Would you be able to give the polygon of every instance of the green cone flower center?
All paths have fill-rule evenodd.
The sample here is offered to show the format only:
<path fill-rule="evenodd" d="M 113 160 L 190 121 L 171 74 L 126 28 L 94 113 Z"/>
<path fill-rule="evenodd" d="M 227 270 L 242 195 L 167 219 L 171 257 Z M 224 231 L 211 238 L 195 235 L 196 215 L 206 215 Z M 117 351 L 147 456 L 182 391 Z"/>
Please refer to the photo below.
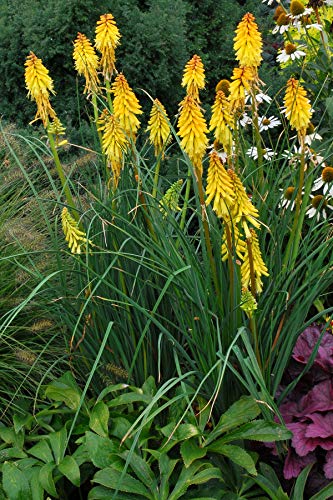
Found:
<path fill-rule="evenodd" d="M 321 206 L 322 209 L 326 207 L 327 205 L 327 201 L 326 201 L 324 196 L 322 195 L 317 195 L 312 198 L 311 203 L 314 208 L 317 209 Z"/>
<path fill-rule="evenodd" d="M 230 82 L 226 79 L 221 79 L 216 86 L 216 92 L 221 91 L 225 94 L 225 95 L 227 98 L 230 93 L 229 86 L 230 88 Z"/>
<path fill-rule="evenodd" d="M 285 46 L 285 51 L 287 55 L 290 55 L 296 51 L 296 45 L 295 45 L 291 43 L 287 43 Z"/>
<path fill-rule="evenodd" d="M 299 0 L 292 0 L 290 7 L 290 11 L 293 16 L 297 16 L 303 14 L 305 8 Z"/>
<path fill-rule="evenodd" d="M 329 167 L 325 167 L 322 172 L 322 178 L 325 183 L 329 183 L 333 182 L 333 167 L 327 166 Z"/>
<path fill-rule="evenodd" d="M 295 188 L 295 187 L 290 186 L 292 187 L 289 187 L 285 190 L 284 195 L 284 196 L 287 200 L 291 200 L 292 199 Z"/>
<path fill-rule="evenodd" d="M 289 20 L 288 16 L 284 13 L 283 13 L 278 17 L 277 22 L 276 20 L 278 26 L 282 26 L 287 25 L 289 24 Z"/>

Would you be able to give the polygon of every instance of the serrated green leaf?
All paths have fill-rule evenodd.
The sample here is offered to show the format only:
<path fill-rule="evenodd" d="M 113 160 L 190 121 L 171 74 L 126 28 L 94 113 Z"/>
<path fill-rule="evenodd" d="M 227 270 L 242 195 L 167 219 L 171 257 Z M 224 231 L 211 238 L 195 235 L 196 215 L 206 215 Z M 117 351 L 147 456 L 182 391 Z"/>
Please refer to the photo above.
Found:
<path fill-rule="evenodd" d="M 67 407 L 75 411 L 78 409 L 81 397 L 81 391 L 77 385 L 75 380 L 70 372 L 66 372 L 63 376 L 47 385 L 45 389 L 45 396 L 52 400 L 57 401 L 63 402 Z"/>
<path fill-rule="evenodd" d="M 80 485 L 80 470 L 78 465 L 74 458 L 68 455 L 63 458 L 63 459 L 58 466 L 59 471 L 76 486 L 79 487 Z"/>
<path fill-rule="evenodd" d="M 200 429 L 196 425 L 188 424 L 180 424 L 177 428 L 175 423 L 172 422 L 162 428 L 161 429 L 162 434 L 166 437 L 171 439 L 172 441 L 179 442 L 196 436 L 201 435 Z"/>
<path fill-rule="evenodd" d="M 14 464 L 9 462 L 5 462 L 2 467 L 2 485 L 5 492 L 9 500 L 31 500 L 31 493 L 29 483 L 27 478 L 25 474 Z"/>
<path fill-rule="evenodd" d="M 285 427 L 280 424 L 274 422 L 270 422 L 263 420 L 257 420 L 242 426 L 235 430 L 230 432 L 220 440 L 225 443 L 230 442 L 236 440 L 252 440 L 264 442 L 271 442 L 283 440 L 287 440 L 292 438 L 292 433 Z"/>
<path fill-rule="evenodd" d="M 210 452 L 218 453 L 227 457 L 235 463 L 241 466 L 246 469 L 249 473 L 253 475 L 257 475 L 255 464 L 251 456 L 244 449 L 240 447 L 235 445 L 231 445 L 222 443 L 222 440 L 218 440 L 207 447 Z"/>
<path fill-rule="evenodd" d="M 115 454 L 119 453 L 119 442 L 115 443 L 108 438 L 102 437 L 87 430 L 86 437 L 85 446 L 91 460 L 95 467 L 104 468 L 110 465 L 114 462 L 115 458 Z"/>
<path fill-rule="evenodd" d="M 220 420 L 216 426 L 213 430 L 208 436 L 206 440 L 206 445 L 210 444 L 222 434 L 227 432 L 234 428 L 239 426 L 256 418 L 261 412 L 260 408 L 254 398 L 250 396 L 242 396 L 239 400 L 234 403 L 222 416 Z"/>
<path fill-rule="evenodd" d="M 137 402 L 143 402 L 148 405 L 151 401 L 151 396 L 141 393 L 134 393 L 130 392 L 132 393 L 126 393 L 116 397 L 109 402 L 107 404 L 109 408 L 125 405 L 131 404 Z"/>
<path fill-rule="evenodd" d="M 142 459 L 138 454 L 131 453 L 127 450 L 120 455 L 126 461 L 130 455 L 129 465 L 136 476 L 139 480 L 153 492 L 157 494 L 158 490 L 156 485 L 154 486 L 155 479 L 155 475 L 154 475 L 146 461 Z"/>
<path fill-rule="evenodd" d="M 170 494 L 168 500 L 176 500 L 182 496 L 187 490 L 190 485 L 191 485 L 194 478 L 198 471 L 203 467 L 208 468 L 212 468 L 211 464 L 204 462 L 198 461 L 193 463 L 187 468 L 182 468 L 176 484 Z"/>
<path fill-rule="evenodd" d="M 39 481 L 42 487 L 46 490 L 48 494 L 58 499 L 58 495 L 55 486 L 53 478 L 53 471 L 56 466 L 54 463 L 50 463 L 41 467 L 39 473 Z"/>
<path fill-rule="evenodd" d="M 45 440 L 41 440 L 35 445 L 31 448 L 28 450 L 29 454 L 39 459 L 45 463 L 49 463 L 54 461 L 53 455 L 50 447 L 47 441 Z"/>
<path fill-rule="evenodd" d="M 107 405 L 103 402 L 99 400 L 93 408 L 90 415 L 89 425 L 90 429 L 97 433 L 99 435 L 103 437 L 108 437 L 108 427 L 109 417 L 110 413 Z"/>
<path fill-rule="evenodd" d="M 106 488 L 102 486 L 96 486 L 90 490 L 88 496 L 88 500 L 111 500 L 110 497 L 110 489 Z M 118 492 L 117 495 L 116 500 L 140 500 L 145 497 L 129 494 L 131 493 L 124 493 Z"/>
<path fill-rule="evenodd" d="M 195 439 L 190 439 L 181 443 L 180 450 L 181 455 L 183 459 L 185 467 L 188 468 L 194 460 L 202 458 L 206 455 L 206 451 L 208 451 L 204 448 L 200 447 Z"/>
<path fill-rule="evenodd" d="M 53 432 L 48 435 L 49 442 L 50 442 L 56 464 L 58 465 L 61 461 L 63 458 L 65 454 L 67 441 L 67 431 L 65 427 L 56 432 Z"/>
<path fill-rule="evenodd" d="M 130 493 L 143 496 L 145 498 L 151 499 L 152 497 L 150 491 L 139 481 L 127 473 L 123 475 L 118 471 L 111 467 L 108 467 L 104 469 L 97 472 L 94 476 L 92 480 L 93 483 L 97 483 L 109 488 L 112 490 L 118 490 L 122 492 Z"/>

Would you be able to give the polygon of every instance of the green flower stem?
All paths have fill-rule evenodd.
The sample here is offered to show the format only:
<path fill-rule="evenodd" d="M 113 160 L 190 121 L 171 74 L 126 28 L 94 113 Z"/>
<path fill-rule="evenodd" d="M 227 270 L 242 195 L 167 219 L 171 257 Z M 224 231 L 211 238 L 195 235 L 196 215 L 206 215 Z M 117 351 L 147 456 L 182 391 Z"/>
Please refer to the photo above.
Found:
<path fill-rule="evenodd" d="M 54 160 L 56 168 L 66 199 L 68 205 L 72 211 L 73 216 L 78 223 L 80 217 L 75 207 L 75 206 L 71 191 L 64 173 L 63 168 L 60 161 L 56 147 L 53 134 L 47 133 L 48 136 L 50 147 Z"/>
<path fill-rule="evenodd" d="M 183 231 L 185 226 L 187 209 L 189 201 L 189 197 L 191 188 L 191 181 L 192 177 L 191 172 L 191 168 L 188 169 L 186 184 L 185 194 L 184 199 L 181 216 L 180 225 L 179 227 L 181 232 Z M 179 236 L 176 242 L 176 248 L 178 248 L 180 243 L 180 238 Z"/>
<path fill-rule="evenodd" d="M 114 114 L 113 113 L 114 111 L 113 109 L 113 105 L 111 97 L 111 89 L 110 82 L 107 78 L 105 81 L 105 82 L 107 93 L 107 99 L 110 113 Z"/>
<path fill-rule="evenodd" d="M 216 264 L 213 255 L 210 237 L 209 227 L 207 217 L 206 207 L 202 182 L 202 177 L 200 172 L 196 172 L 197 180 L 197 184 L 201 209 L 201 214 L 205 240 L 207 252 L 210 263 L 211 270 L 214 284 L 216 293 L 218 298 L 218 302 L 221 303 L 221 293 L 217 275 Z"/>
<path fill-rule="evenodd" d="M 98 123 L 99 115 L 98 111 L 97 98 L 95 92 L 92 96 L 92 102 L 94 114 L 94 119 L 99 139 L 101 150 L 103 154 L 103 141 L 102 134 L 100 130 L 98 130 Z M 107 159 L 105 154 L 103 157 L 104 158 L 105 176 L 107 185 L 110 179 L 110 170 L 107 165 Z"/>
<path fill-rule="evenodd" d="M 253 88 L 251 89 L 252 111 L 253 131 L 255 143 L 256 144 L 258 157 L 257 162 L 257 168 L 260 191 L 262 191 L 264 184 L 263 161 L 263 153 L 262 142 L 260 133 L 259 128 L 258 114 L 255 95 Z"/>
<path fill-rule="evenodd" d="M 256 281 L 255 277 L 254 264 L 252 248 L 251 238 L 247 238 L 246 241 L 248 254 L 249 258 L 250 278 L 251 288 L 251 292 L 254 298 L 256 298 Z M 253 337 L 254 347 L 255 353 L 258 364 L 262 369 L 262 363 L 259 348 L 259 344 L 257 331 L 255 319 L 252 316 L 250 319 L 250 329 Z"/>
<path fill-rule="evenodd" d="M 227 223 L 224 223 L 224 228 L 226 236 L 226 240 L 228 252 L 228 258 L 229 276 L 230 282 L 229 286 L 230 304 L 230 309 L 233 310 L 234 306 L 235 299 L 234 294 L 234 265 L 232 257 L 233 254 L 232 237 L 230 229 Z"/>
<path fill-rule="evenodd" d="M 157 158 L 156 164 L 154 176 L 153 186 L 152 195 L 153 198 L 156 198 L 159 176 L 161 161 L 161 155 L 159 155 L 158 160 Z"/>

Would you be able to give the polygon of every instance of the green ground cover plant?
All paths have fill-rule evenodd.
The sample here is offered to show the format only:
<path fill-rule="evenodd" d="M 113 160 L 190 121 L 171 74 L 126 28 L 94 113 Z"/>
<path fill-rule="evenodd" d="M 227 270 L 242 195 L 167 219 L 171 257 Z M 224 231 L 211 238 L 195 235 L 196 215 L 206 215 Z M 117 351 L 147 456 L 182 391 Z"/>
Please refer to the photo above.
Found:
<path fill-rule="evenodd" d="M 235 66 L 229 79 L 217 80 L 209 106 L 202 107 L 201 96 L 206 84 L 206 72 L 202 57 L 195 53 L 185 65 L 178 92 L 182 94 L 176 119 L 169 118 L 168 103 L 146 92 L 151 112 L 144 118 L 143 108 L 124 73 L 116 71 L 118 47 L 127 45 L 111 13 L 99 16 L 93 42 L 79 30 L 73 46 L 74 63 L 90 115 L 94 144 L 73 144 L 53 106 L 54 83 L 42 60 L 32 51 L 25 62 L 25 81 L 29 96 L 38 107 L 34 120 L 43 124 L 43 136 L 23 137 L 4 126 L 2 130 L 5 171 L 24 179 L 24 189 L 6 178 L 1 216 L 11 230 L 16 219 L 36 227 L 32 243 L 19 236 L 6 240 L 1 260 L 4 269 L 23 269 L 28 278 L 22 288 L 7 278 L 0 333 L 4 349 L 21 350 L 17 371 L 21 380 L 12 380 L 9 396 L 3 386 L 5 431 L 0 427 L 3 455 L 2 476 L 4 494 L 14 500 L 39 485 L 37 498 L 61 496 L 70 483 L 90 498 L 181 498 L 329 498 L 331 476 L 323 471 L 321 487 L 310 495 L 306 485 L 313 464 L 304 463 L 298 479 L 287 483 L 279 467 L 296 442 L 284 425 L 282 406 L 312 363 L 331 321 L 333 173 L 331 143 L 332 120 L 330 87 L 332 46 L 328 21 L 333 9 L 323 1 L 308 7 L 296 0 L 289 5 L 269 9 L 276 22 L 273 32 L 281 38 L 278 59 L 283 88 L 271 96 L 260 73 L 264 43 L 254 15 L 248 12 L 239 21 L 234 37 Z M 285 381 L 297 340 L 309 325 L 318 325 L 319 335 L 297 380 Z M 86 438 L 102 441 L 113 457 L 104 463 L 87 456 Z M 254 441 L 276 442 L 277 457 L 259 457 Z M 32 329 L 34 314 L 51 321 L 53 327 L 39 336 Z M 118 404 L 129 418 L 114 435 L 115 421 Z M 31 453 L 30 442 L 47 450 L 44 459 Z M 109 394 L 127 388 L 125 395 L 109 399 Z M 36 355 L 26 372 L 28 354 Z M 73 161 L 73 149 L 82 153 Z M 29 340 L 21 332 L 34 332 Z M 15 477 L 19 487 L 10 489 Z M 37 470 L 27 472 L 25 463 Z"/>

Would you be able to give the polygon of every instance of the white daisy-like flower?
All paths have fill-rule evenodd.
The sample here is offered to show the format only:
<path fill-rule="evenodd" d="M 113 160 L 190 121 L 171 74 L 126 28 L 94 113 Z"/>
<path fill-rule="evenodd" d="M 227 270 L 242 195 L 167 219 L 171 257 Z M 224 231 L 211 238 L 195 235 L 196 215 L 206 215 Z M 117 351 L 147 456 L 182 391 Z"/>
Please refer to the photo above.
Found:
<path fill-rule="evenodd" d="M 259 132 L 267 130 L 271 128 L 274 128 L 282 123 L 281 122 L 277 117 L 272 116 L 268 118 L 265 116 L 261 117 L 259 117 L 259 121 L 258 119 L 259 125 Z"/>
<path fill-rule="evenodd" d="M 332 198 L 333 198 L 333 167 L 323 165 L 323 169 L 320 177 L 315 180 L 313 186 L 312 191 L 316 191 L 322 188 L 323 192 L 323 194 Z"/>
<path fill-rule="evenodd" d="M 333 6 L 333 0 L 326 0 L 324 1 L 325 5 L 329 6 Z"/>
<path fill-rule="evenodd" d="M 322 140 L 322 136 L 319 134 L 315 132 L 314 132 L 310 134 L 306 134 L 305 136 L 304 143 L 310 146 L 315 140 L 321 141 Z"/>
<path fill-rule="evenodd" d="M 273 28 L 272 33 L 273 34 L 278 34 L 276 33 L 282 34 L 286 32 L 290 29 L 292 25 L 290 24 L 285 24 L 281 25 L 277 25 Z"/>
<path fill-rule="evenodd" d="M 298 164 L 303 151 L 302 150 L 302 146 L 298 147 L 294 145 L 292 150 L 285 150 L 280 156 L 289 160 L 290 164 Z M 305 161 L 311 161 L 315 166 L 320 165 L 324 161 L 324 157 L 318 154 L 312 149 L 306 145 L 304 152 L 305 152 Z M 289 139 L 292 140 L 293 138 Z"/>
<path fill-rule="evenodd" d="M 295 44 L 289 43 L 288 42 L 280 52 L 276 59 L 278 63 L 285 63 L 290 60 L 293 61 L 300 58 L 305 56 L 306 54 L 305 52 L 300 49 L 304 47 L 302 46 L 298 46 L 298 48 Z"/>
<path fill-rule="evenodd" d="M 304 29 L 307 30 L 314 29 L 318 31 L 322 31 L 323 30 L 323 26 L 320 24 L 319 23 L 305 24 L 300 21 L 297 21 L 297 20 L 293 22 L 292 27 L 295 28 L 300 32 Z"/>
<path fill-rule="evenodd" d="M 207 147 L 208 153 L 209 154 L 211 154 L 213 151 L 217 153 L 218 156 L 221 160 L 224 165 L 227 161 L 228 155 L 223 149 L 221 145 L 221 148 L 219 147 L 214 143 Z"/>
<path fill-rule="evenodd" d="M 274 156 L 275 155 L 274 151 L 269 148 L 266 148 L 262 150 L 263 152 L 263 158 L 265 158 L 267 160 L 271 160 Z M 252 147 L 247 150 L 246 154 L 256 160 L 258 159 L 258 152 L 257 147 Z"/>
<path fill-rule="evenodd" d="M 306 16 L 308 16 L 312 14 L 313 13 L 313 9 L 311 8 L 304 8 L 303 12 L 301 12 L 298 14 L 294 14 L 294 15 L 291 13 L 288 14 L 288 17 L 294 25 L 294 22 L 298 22 L 299 21 Z"/>
<path fill-rule="evenodd" d="M 330 211 L 333 211 L 333 206 L 329 204 L 329 200 L 324 197 L 326 196 L 321 195 L 311 196 L 311 204 L 307 210 L 306 215 L 310 218 L 314 218 L 319 222 L 321 218 L 326 219 L 331 215 Z"/>
<path fill-rule="evenodd" d="M 258 92 L 255 96 L 256 101 L 259 105 L 260 104 L 264 102 L 271 103 L 272 99 L 270 96 L 262 92 Z M 245 103 L 252 103 L 252 97 L 249 93 L 245 92 Z"/>
<path fill-rule="evenodd" d="M 278 205 L 279 208 L 294 210 L 295 206 L 295 187 L 290 186 L 284 190 L 282 189 L 278 189 L 283 192 Z"/>
<path fill-rule="evenodd" d="M 272 5 L 274 1 L 275 0 L 262 0 L 262 3 L 266 3 L 267 1 L 267 5 Z"/>
<path fill-rule="evenodd" d="M 243 127 L 247 127 L 246 126 L 251 124 L 252 123 L 252 119 L 245 111 L 242 116 L 238 121 L 239 125 Z"/>

